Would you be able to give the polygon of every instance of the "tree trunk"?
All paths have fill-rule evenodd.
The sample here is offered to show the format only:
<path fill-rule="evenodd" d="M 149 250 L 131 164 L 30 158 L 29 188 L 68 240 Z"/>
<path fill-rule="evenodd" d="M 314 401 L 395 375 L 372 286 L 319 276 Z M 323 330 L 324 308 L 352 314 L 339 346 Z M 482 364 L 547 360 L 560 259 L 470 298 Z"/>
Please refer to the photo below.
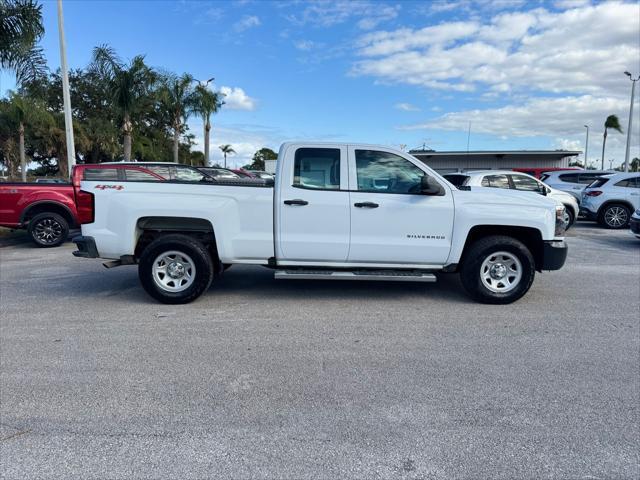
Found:
<path fill-rule="evenodd" d="M 601 160 L 601 170 L 604 170 L 605 150 L 607 135 L 607 131 L 605 127 L 605 131 L 603 137 L 602 157 Z"/>
<path fill-rule="evenodd" d="M 227 155 L 225 151 L 224 154 L 224 168 L 227 168 Z"/>
<path fill-rule="evenodd" d="M 180 128 L 179 124 L 175 124 L 174 126 L 173 151 L 173 160 L 175 163 L 179 163 L 179 150 L 180 132 Z"/>
<path fill-rule="evenodd" d="M 58 169 L 60 176 L 64 178 L 69 176 L 67 155 L 66 142 L 60 143 L 59 149 L 57 153 L 57 159 Z"/>
<path fill-rule="evenodd" d="M 125 113 L 124 117 L 123 128 L 124 137 L 123 141 L 124 155 L 124 160 L 128 162 L 131 160 L 132 140 L 132 135 L 131 137 L 132 130 L 132 126 L 129 114 Z"/>
<path fill-rule="evenodd" d="M 204 140 L 204 165 L 206 166 L 210 166 L 209 157 L 210 132 L 211 128 L 210 122 L 207 118 L 205 125 Z"/>
<path fill-rule="evenodd" d="M 27 170 L 25 150 L 24 137 L 24 126 L 23 122 L 19 122 L 19 151 L 21 170 L 21 174 L 22 182 L 26 182 L 27 178 Z"/>

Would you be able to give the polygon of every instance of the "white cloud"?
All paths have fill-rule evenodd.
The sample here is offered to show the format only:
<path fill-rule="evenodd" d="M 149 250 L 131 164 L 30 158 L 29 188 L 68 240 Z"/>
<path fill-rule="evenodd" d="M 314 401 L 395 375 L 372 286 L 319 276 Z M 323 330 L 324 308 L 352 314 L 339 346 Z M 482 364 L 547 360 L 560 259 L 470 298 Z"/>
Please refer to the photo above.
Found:
<path fill-rule="evenodd" d="M 321 47 L 324 44 L 320 44 L 310 40 L 299 40 L 294 42 L 294 47 L 299 50 L 304 51 L 309 51 L 315 48 Z"/>
<path fill-rule="evenodd" d="M 361 0 L 357 1 L 347 0 L 316 0 L 305 3 L 306 7 L 299 12 L 286 16 L 296 26 L 311 25 L 322 27 L 329 27 L 349 21 L 355 18 L 361 18 L 356 23 L 358 27 L 364 30 L 374 28 L 383 22 L 395 19 L 400 11 L 400 5 L 390 5 L 375 1 Z"/>
<path fill-rule="evenodd" d="M 420 111 L 420 108 L 416 106 L 409 103 L 402 102 L 394 105 L 394 108 L 398 109 L 398 110 L 410 112 L 411 111 Z"/>
<path fill-rule="evenodd" d="M 516 13 L 499 13 L 483 25 L 473 21 L 454 21 L 418 29 L 403 29 L 375 32 L 361 37 L 359 54 L 364 57 L 353 66 L 352 73 L 356 75 L 369 75 L 386 82 L 411 84 L 434 88 L 469 91 L 501 84 L 504 91 L 528 89 L 558 93 L 564 92 L 577 93 L 621 94 L 629 87 L 619 80 L 621 72 L 638 66 L 640 55 L 638 36 L 638 22 L 640 8 L 638 4 L 613 2 L 556 12 L 539 9 Z"/>
<path fill-rule="evenodd" d="M 238 110 L 254 110 L 257 103 L 255 99 L 247 95 L 243 89 L 238 87 L 232 87 L 222 86 L 219 91 L 225 95 L 224 100 L 225 104 L 223 108 L 225 109 Z"/>
<path fill-rule="evenodd" d="M 603 122 L 609 114 L 617 114 L 623 127 L 624 135 L 610 130 L 608 138 L 606 158 L 623 159 L 629 108 L 628 99 L 618 98 L 600 98 L 589 95 L 577 97 L 535 98 L 520 105 L 509 105 L 504 107 L 485 109 L 479 109 L 447 113 L 436 118 L 420 124 L 398 127 L 402 130 L 419 130 L 424 129 L 458 131 L 466 131 L 471 121 L 473 133 L 494 135 L 500 137 L 522 137 L 545 136 L 556 139 L 556 148 L 584 149 L 585 124 L 590 125 L 591 130 L 590 149 L 590 158 L 598 158 L 601 152 L 602 144 Z M 634 126 L 632 134 L 632 157 L 640 155 L 640 130 L 637 123 L 640 119 L 636 105 L 634 115 Z M 565 144 L 558 145 L 558 137 L 564 139 Z M 579 143 L 581 148 L 575 148 Z"/>
<path fill-rule="evenodd" d="M 242 32 L 248 29 L 261 25 L 261 22 L 258 16 L 252 15 L 246 15 L 239 20 L 239 21 L 235 23 L 233 27 L 236 32 Z"/>

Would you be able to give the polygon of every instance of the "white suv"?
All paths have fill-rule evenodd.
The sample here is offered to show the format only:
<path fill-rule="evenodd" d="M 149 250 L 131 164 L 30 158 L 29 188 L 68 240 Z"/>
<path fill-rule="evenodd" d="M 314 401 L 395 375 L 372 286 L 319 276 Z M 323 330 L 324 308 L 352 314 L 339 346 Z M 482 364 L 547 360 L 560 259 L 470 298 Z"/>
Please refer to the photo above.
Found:
<path fill-rule="evenodd" d="M 627 228 L 632 213 L 640 207 L 640 173 L 621 173 L 604 176 L 596 180 L 584 190 L 581 205 L 581 211 L 587 218 L 597 220 L 603 227 L 614 229 Z"/>
<path fill-rule="evenodd" d="M 570 194 L 550 187 L 544 183 L 530 175 L 520 172 L 504 170 L 486 170 L 444 175 L 444 177 L 457 187 L 464 186 L 491 187 L 526 191 L 548 196 L 565 206 L 565 220 L 568 229 L 574 223 L 579 213 L 579 207 L 578 202 L 574 196 Z"/>
<path fill-rule="evenodd" d="M 615 171 L 597 170 L 563 170 L 558 171 L 544 172 L 539 179 L 552 188 L 563 191 L 572 195 L 580 202 L 583 190 L 593 182 L 604 175 L 616 173 Z"/>

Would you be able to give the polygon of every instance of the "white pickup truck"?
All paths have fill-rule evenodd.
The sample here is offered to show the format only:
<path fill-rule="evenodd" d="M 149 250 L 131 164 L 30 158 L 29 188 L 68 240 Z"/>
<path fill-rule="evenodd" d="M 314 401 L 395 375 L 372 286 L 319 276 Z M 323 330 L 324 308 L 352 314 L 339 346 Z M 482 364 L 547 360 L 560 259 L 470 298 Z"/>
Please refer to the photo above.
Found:
<path fill-rule="evenodd" d="M 111 259 L 104 265 L 138 264 L 140 282 L 150 295 L 163 303 L 186 303 L 198 298 L 230 264 L 255 264 L 273 269 L 277 279 L 376 280 L 434 282 L 436 273 L 459 273 L 463 286 L 472 298 L 485 303 L 510 303 L 522 297 L 531 286 L 536 271 L 561 269 L 566 259 L 564 208 L 553 200 L 534 193 L 485 188 L 455 187 L 410 154 L 381 146 L 331 143 L 284 143 L 279 151 L 275 181 L 217 180 L 183 173 L 166 181 L 137 174 L 133 179 L 100 180 L 108 177 L 101 174 L 81 182 L 81 190 L 94 196 L 92 221 L 82 225 L 82 236 L 74 238 L 78 248 L 74 256 Z"/>

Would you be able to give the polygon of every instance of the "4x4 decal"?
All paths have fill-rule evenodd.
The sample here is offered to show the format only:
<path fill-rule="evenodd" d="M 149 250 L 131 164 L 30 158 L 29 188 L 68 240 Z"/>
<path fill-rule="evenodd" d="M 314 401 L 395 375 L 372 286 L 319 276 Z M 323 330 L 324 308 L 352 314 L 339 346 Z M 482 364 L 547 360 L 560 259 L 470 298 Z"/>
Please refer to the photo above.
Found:
<path fill-rule="evenodd" d="M 97 185 L 93 188 L 102 190 L 111 189 L 119 191 L 124 189 L 124 186 L 120 185 Z"/>

